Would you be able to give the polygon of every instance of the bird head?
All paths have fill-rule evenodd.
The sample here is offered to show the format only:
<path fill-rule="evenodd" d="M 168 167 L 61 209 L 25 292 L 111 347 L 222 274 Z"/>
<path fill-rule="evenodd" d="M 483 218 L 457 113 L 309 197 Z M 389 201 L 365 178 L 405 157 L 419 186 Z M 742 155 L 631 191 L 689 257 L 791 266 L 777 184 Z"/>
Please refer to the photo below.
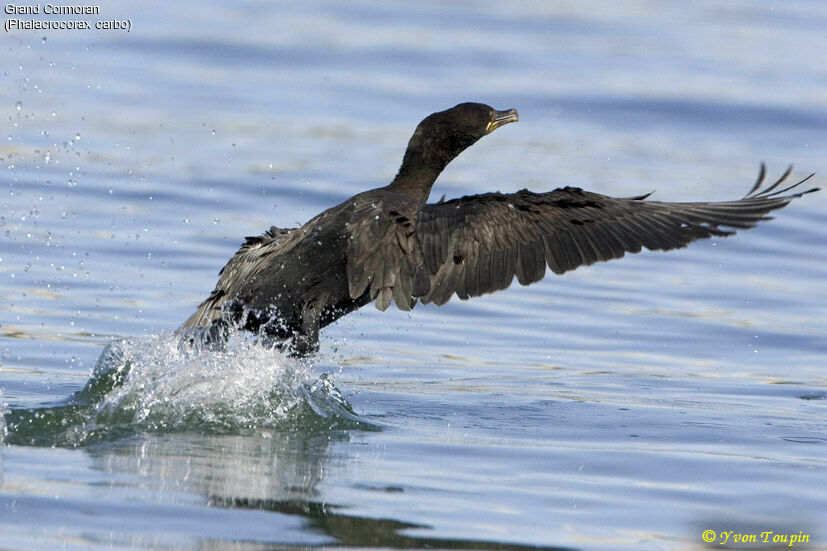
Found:
<path fill-rule="evenodd" d="M 480 103 L 467 102 L 459 104 L 449 109 L 431 114 L 420 122 L 409 141 L 399 172 L 391 185 L 394 190 L 414 196 L 427 198 L 431 186 L 441 171 L 457 156 L 484 136 L 504 125 L 518 120 L 518 112 L 513 109 L 500 111 Z"/>
<path fill-rule="evenodd" d="M 482 137 L 507 124 L 518 120 L 518 112 L 514 109 L 499 111 L 485 104 L 468 102 L 459 104 L 447 110 L 431 114 L 419 123 L 408 145 L 408 152 L 417 153 L 421 161 L 441 171 L 447 164 L 463 151 L 478 141 Z"/>
<path fill-rule="evenodd" d="M 506 124 L 518 121 L 518 114 L 516 110 L 512 109 L 500 111 L 481 103 L 465 102 L 444 111 L 434 113 L 425 118 L 418 126 L 410 142 L 414 144 L 449 156 L 449 161 L 487 134 Z"/>

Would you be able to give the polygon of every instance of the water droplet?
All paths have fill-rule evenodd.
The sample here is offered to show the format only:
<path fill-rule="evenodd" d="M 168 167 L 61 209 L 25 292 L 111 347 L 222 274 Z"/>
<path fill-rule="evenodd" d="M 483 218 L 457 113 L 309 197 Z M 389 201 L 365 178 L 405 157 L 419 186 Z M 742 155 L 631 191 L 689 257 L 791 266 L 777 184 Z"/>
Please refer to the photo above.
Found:
<path fill-rule="evenodd" d="M 42 45 L 43 44 L 46 44 L 47 40 L 47 39 L 44 35 L 41 40 Z"/>
<path fill-rule="evenodd" d="M 21 101 L 17 101 L 15 104 L 17 111 L 21 111 L 22 109 L 22 103 Z"/>

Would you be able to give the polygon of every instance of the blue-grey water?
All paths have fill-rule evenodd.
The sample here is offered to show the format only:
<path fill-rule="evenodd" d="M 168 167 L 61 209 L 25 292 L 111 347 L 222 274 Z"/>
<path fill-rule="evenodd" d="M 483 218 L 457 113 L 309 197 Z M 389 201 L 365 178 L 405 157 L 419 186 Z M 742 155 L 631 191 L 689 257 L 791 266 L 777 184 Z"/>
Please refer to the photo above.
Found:
<path fill-rule="evenodd" d="M 318 356 L 299 362 L 237 334 L 224 352 L 188 350 L 171 334 L 213 287 L 219 270 L 244 238 L 274 225 L 291 227 L 358 191 L 386 184 L 394 174 L 411 131 L 423 116 L 469 99 L 520 111 L 521 120 L 483 139 L 449 166 L 434 189 L 433 199 L 486 191 L 546 190 L 569 184 L 620 197 L 655 191 L 662 200 L 727 200 L 746 194 L 763 160 L 774 177 L 794 162 L 796 179 L 816 171 L 812 185 L 827 185 L 827 5 L 817 0 L 777 2 L 262 2 L 185 2 L 101 2 L 99 16 L 19 16 L 37 20 L 131 20 L 131 31 L 43 30 L 4 32 L 0 44 L 0 382 L 4 429 L 0 457 L 0 549 L 215 549 L 252 550 L 441 548 L 462 549 L 629 549 L 774 548 L 760 534 L 809 536 L 797 549 L 827 549 L 827 192 L 808 194 L 753 230 L 665 254 L 646 252 L 473 300 L 404 312 L 366 308 L 325 330 Z"/>

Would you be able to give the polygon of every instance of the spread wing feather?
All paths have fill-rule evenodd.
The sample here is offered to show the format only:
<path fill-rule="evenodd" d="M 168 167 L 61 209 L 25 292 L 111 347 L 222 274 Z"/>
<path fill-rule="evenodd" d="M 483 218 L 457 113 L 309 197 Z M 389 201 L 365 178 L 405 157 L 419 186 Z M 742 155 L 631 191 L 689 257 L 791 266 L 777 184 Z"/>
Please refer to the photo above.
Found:
<path fill-rule="evenodd" d="M 683 247 L 696 239 L 730 235 L 737 229 L 746 229 L 767 218 L 769 212 L 784 207 L 794 198 L 815 190 L 792 191 L 810 177 L 778 190 L 791 172 L 791 167 L 773 184 L 761 190 L 766 172 L 763 164 L 757 182 L 745 197 L 736 201 L 671 203 L 645 200 L 647 195 L 628 198 L 614 198 L 570 187 L 539 194 L 524 190 L 512 194 L 490 193 L 466 197 L 423 206 L 416 220 L 416 235 L 430 280 L 430 290 L 418 296 L 424 303 L 445 304 L 455 293 L 461 300 L 507 288 L 515 276 L 520 284 L 527 285 L 543 278 L 547 266 L 557 275 L 581 266 L 622 257 L 626 252 L 637 253 L 644 247 L 651 250 L 668 250 Z"/>
<path fill-rule="evenodd" d="M 376 307 L 384 312 L 393 300 L 401 310 L 410 310 L 415 302 L 414 297 L 427 292 L 428 280 L 420 245 L 415 234 L 414 217 L 418 205 L 415 201 L 397 195 L 394 201 L 364 201 L 356 202 L 348 228 L 350 238 L 347 248 L 347 274 L 350 298 L 357 299 L 368 291 L 370 300 L 375 300 Z"/>
<path fill-rule="evenodd" d="M 181 327 L 187 327 L 208 326 L 215 320 L 221 317 L 221 309 L 226 301 L 234 299 L 248 282 L 251 275 L 256 273 L 261 269 L 261 265 L 272 252 L 287 241 L 288 237 L 296 234 L 296 229 L 284 229 L 273 226 L 260 236 L 247 237 L 241 247 L 219 273 L 219 279 L 214 290 L 210 294 L 206 300 L 201 303 L 196 311 Z"/>

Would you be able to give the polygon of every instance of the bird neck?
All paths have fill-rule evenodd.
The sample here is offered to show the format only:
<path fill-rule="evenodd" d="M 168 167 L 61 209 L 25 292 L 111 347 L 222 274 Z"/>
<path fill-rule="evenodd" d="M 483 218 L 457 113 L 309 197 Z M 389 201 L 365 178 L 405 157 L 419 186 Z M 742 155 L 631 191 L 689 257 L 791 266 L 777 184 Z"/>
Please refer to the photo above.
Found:
<path fill-rule="evenodd" d="M 399 171 L 391 183 L 386 187 L 389 191 L 407 196 L 422 202 L 426 202 L 430 194 L 431 188 L 439 175 L 442 169 L 428 166 L 412 166 L 404 162 Z"/>
<path fill-rule="evenodd" d="M 457 154 L 448 147 L 434 147 L 432 143 L 423 140 L 421 128 L 417 128 L 406 149 L 402 163 L 397 174 L 387 189 L 392 192 L 402 194 L 423 202 L 427 201 L 430 194 L 431 188 L 440 174 L 447 165 Z"/>

